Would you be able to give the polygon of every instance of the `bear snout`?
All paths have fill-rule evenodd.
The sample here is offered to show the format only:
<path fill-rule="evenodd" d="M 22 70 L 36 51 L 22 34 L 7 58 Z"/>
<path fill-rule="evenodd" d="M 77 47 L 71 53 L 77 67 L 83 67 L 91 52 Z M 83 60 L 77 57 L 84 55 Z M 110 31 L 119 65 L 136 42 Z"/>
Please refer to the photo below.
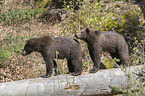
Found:
<path fill-rule="evenodd" d="M 77 34 L 75 34 L 76 39 L 77 38 Z"/>
<path fill-rule="evenodd" d="M 25 55 L 26 57 L 27 53 L 24 49 L 23 52 L 21 53 L 24 57 Z"/>
<path fill-rule="evenodd" d="M 74 35 L 76 36 L 74 37 L 79 38 L 79 35 L 77 34 Z"/>

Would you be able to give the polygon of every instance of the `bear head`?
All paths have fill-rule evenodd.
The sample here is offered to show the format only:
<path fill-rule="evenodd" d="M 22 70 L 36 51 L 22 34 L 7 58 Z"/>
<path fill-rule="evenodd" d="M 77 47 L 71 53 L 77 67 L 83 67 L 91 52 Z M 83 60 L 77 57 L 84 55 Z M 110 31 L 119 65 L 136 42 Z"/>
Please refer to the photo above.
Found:
<path fill-rule="evenodd" d="M 53 41 L 53 40 L 50 36 L 46 35 L 47 36 L 43 36 L 39 38 L 35 38 L 27 40 L 25 45 L 24 48 L 23 52 L 21 53 L 24 57 L 25 56 L 29 54 L 34 51 L 36 52 L 40 52 L 40 54 L 43 50 L 45 48 L 50 45 Z"/>
<path fill-rule="evenodd" d="M 86 29 L 82 29 L 79 33 L 75 34 L 75 37 L 79 39 L 86 40 L 88 35 L 89 33 L 90 35 L 91 30 L 87 27 Z"/>
<path fill-rule="evenodd" d="M 41 51 L 41 40 L 40 40 L 36 38 L 32 39 L 27 40 L 25 45 L 24 48 L 23 52 L 21 53 L 24 57 L 25 56 L 29 54 L 34 51 L 39 51 L 37 52 Z"/>
<path fill-rule="evenodd" d="M 34 51 L 34 40 L 32 39 L 28 40 L 27 40 L 25 45 L 24 48 L 23 52 L 21 53 L 24 57 L 25 56 L 29 54 Z"/>

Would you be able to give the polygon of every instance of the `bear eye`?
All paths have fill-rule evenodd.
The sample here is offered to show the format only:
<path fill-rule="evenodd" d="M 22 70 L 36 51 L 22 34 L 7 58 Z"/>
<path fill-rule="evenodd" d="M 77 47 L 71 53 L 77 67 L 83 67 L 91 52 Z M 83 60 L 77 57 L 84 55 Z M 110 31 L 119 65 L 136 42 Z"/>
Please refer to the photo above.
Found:
<path fill-rule="evenodd" d="M 32 45 L 28 43 L 27 45 L 30 46 Z"/>
<path fill-rule="evenodd" d="M 29 48 L 30 51 L 32 48 Z"/>

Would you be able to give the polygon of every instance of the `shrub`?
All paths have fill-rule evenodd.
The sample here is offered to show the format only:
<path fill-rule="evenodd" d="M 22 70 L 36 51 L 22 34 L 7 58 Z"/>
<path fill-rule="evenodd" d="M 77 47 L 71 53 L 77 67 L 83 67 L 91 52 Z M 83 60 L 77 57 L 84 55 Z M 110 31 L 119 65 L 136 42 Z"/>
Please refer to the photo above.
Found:
<path fill-rule="evenodd" d="M 4 22 L 4 24 L 12 25 L 16 25 L 20 24 L 24 23 L 23 24 L 34 19 L 38 19 L 39 18 L 39 14 L 43 12 L 45 10 L 43 8 L 33 9 L 25 8 L 27 9 L 15 9 L 13 10 L 9 9 L 6 11 L 0 13 L 0 23 Z"/>

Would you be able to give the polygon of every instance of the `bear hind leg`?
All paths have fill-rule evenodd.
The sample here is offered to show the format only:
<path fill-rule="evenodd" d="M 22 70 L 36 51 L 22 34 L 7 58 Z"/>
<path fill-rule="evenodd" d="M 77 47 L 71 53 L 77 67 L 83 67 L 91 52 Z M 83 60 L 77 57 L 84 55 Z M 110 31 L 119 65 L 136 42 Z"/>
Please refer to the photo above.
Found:
<path fill-rule="evenodd" d="M 126 53 L 120 55 L 120 60 L 123 65 L 124 68 L 129 66 L 129 55 Z"/>
<path fill-rule="evenodd" d="M 116 63 L 120 66 L 122 63 L 123 65 L 123 67 L 127 67 L 129 63 L 129 55 L 126 54 L 128 53 L 119 53 L 121 54 L 115 53 L 110 53 L 112 57 L 113 58 L 117 57 L 115 58 L 120 59 L 120 61 Z M 113 65 L 113 67 L 116 67 L 116 65 Z"/>
<path fill-rule="evenodd" d="M 70 74 L 75 72 L 74 67 L 72 64 L 72 61 L 71 60 L 67 60 L 68 70 L 69 70 L 67 74 Z"/>
<path fill-rule="evenodd" d="M 81 74 L 83 70 L 83 64 L 81 60 L 75 59 L 73 60 L 72 61 L 72 66 L 74 66 L 73 69 L 74 67 L 74 71 L 75 72 L 71 73 L 71 75 L 76 76 L 81 75 Z"/>

